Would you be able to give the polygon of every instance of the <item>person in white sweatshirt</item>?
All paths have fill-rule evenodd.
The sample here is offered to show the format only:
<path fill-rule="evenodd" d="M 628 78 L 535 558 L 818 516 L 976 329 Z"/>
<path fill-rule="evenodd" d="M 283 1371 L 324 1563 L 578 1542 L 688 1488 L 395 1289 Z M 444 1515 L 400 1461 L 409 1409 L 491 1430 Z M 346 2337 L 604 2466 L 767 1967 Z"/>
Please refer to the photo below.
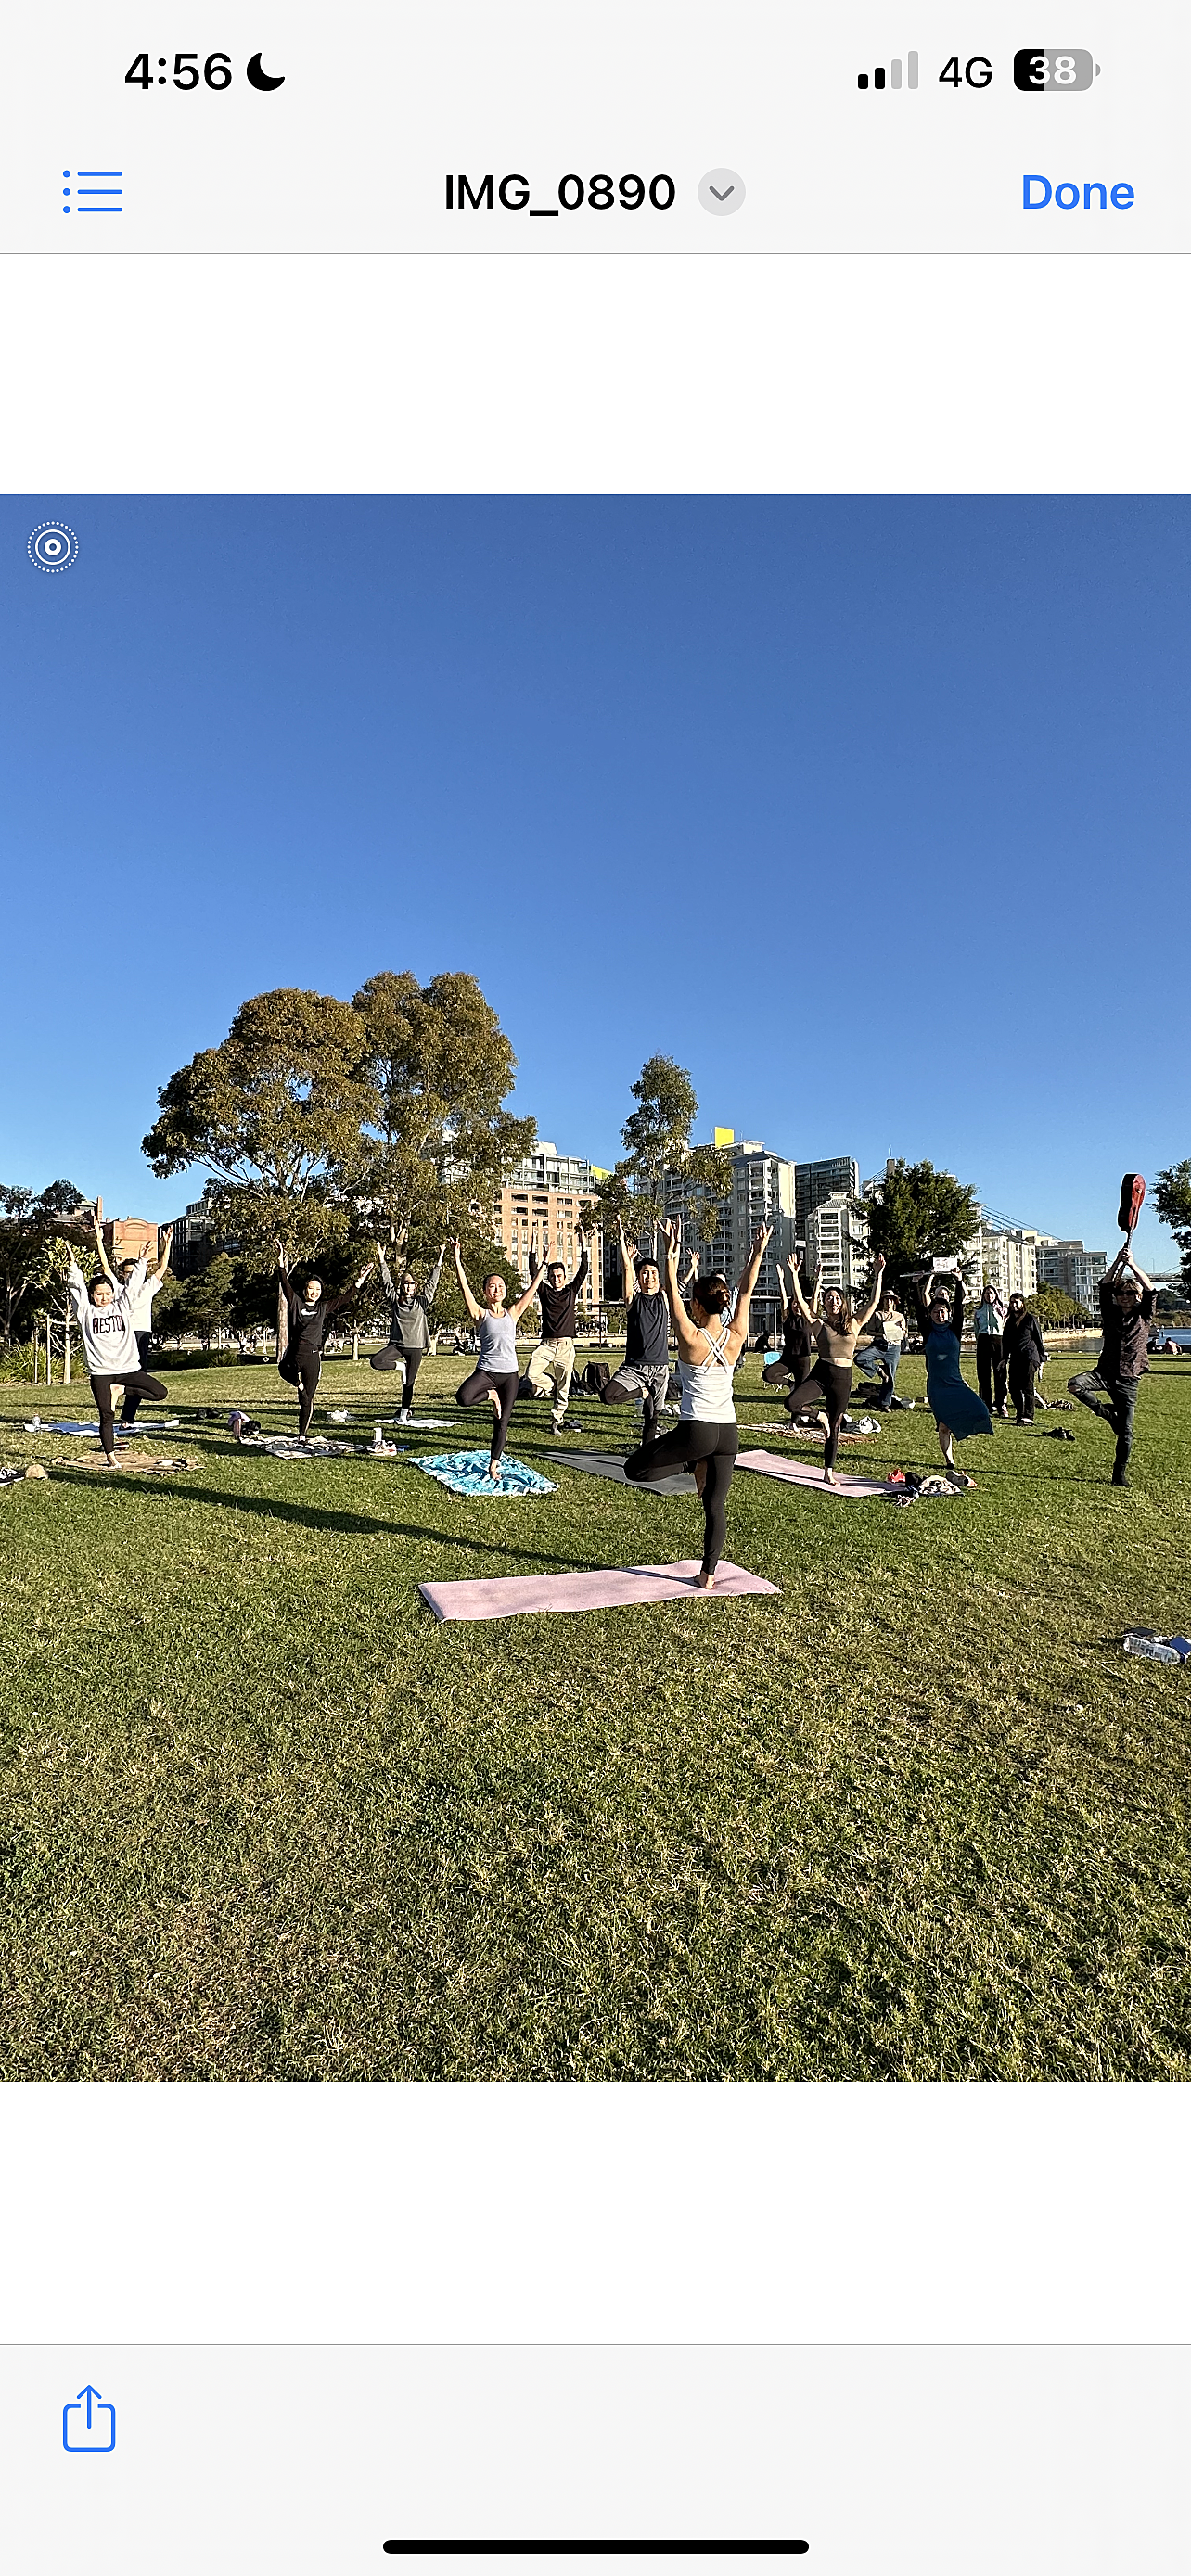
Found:
<path fill-rule="evenodd" d="M 166 1228 L 156 1263 L 146 1267 L 142 1285 L 136 1296 L 130 1299 L 130 1313 L 135 1333 L 141 1372 L 147 1368 L 152 1332 L 152 1307 L 154 1298 L 167 1276 L 174 1229 L 172 1224 Z M 101 1268 L 114 1287 L 130 1288 L 135 1265 L 131 1260 L 120 1263 L 118 1279 L 108 1262 L 102 1235 L 102 1200 L 97 1198 L 95 1208 L 95 1236 Z M 130 1427 L 134 1424 L 142 1393 L 135 1388 L 126 1387 L 120 1418 L 122 1427 Z"/>
<path fill-rule="evenodd" d="M 143 1258 L 134 1264 L 128 1282 L 117 1287 L 102 1271 L 88 1284 L 72 1253 L 68 1273 L 69 1290 L 82 1340 L 85 1365 L 99 1414 L 101 1443 L 108 1468 L 117 1468 L 113 1415 L 113 1388 L 118 1385 L 154 1402 L 166 1401 L 168 1388 L 142 1368 L 134 1320 L 135 1302 L 144 1282 L 147 1264 Z"/>

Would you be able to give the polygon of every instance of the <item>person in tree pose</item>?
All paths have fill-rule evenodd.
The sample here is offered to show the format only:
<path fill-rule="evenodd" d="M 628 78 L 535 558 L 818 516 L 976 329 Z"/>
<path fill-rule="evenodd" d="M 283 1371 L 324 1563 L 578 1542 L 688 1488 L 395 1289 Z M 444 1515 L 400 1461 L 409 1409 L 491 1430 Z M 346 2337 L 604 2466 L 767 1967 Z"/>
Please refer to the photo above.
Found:
<path fill-rule="evenodd" d="M 374 1265 L 370 1262 L 351 1283 L 331 1298 L 324 1295 L 322 1281 L 316 1273 L 296 1271 L 286 1274 L 284 1245 L 277 1239 L 279 1273 L 288 1315 L 287 1347 L 277 1366 L 283 1379 L 297 1389 L 299 1398 L 298 1439 L 306 1439 L 321 1372 L 323 1348 L 332 1321 L 367 1281 Z"/>
<path fill-rule="evenodd" d="M 565 1419 L 574 1369 L 578 1294 L 589 1272 L 588 1241 L 582 1225 L 575 1230 L 580 1249 L 580 1261 L 574 1276 L 567 1282 L 564 1263 L 556 1262 L 540 1265 L 529 1293 L 538 1295 L 541 1309 L 541 1336 L 529 1362 L 523 1391 L 537 1398 L 552 1392 L 551 1427 L 553 1436 L 560 1436 Z"/>
<path fill-rule="evenodd" d="M 1035 1375 L 1045 1363 L 1046 1353 L 1040 1325 L 1020 1293 L 1015 1292 L 1010 1298 L 1002 1336 L 1009 1394 L 1014 1404 L 1017 1428 L 1032 1424 L 1035 1410 Z"/>
<path fill-rule="evenodd" d="M 787 1266 L 792 1278 L 788 1294 L 783 1285 L 782 1340 L 781 1355 L 763 1367 L 762 1382 L 765 1387 L 774 1389 L 804 1380 L 814 1355 L 814 1343 L 812 1329 L 795 1295 L 795 1263 L 792 1259 Z M 783 1263 L 778 1260 L 778 1279 L 781 1286 Z"/>
<path fill-rule="evenodd" d="M 666 1400 L 669 1371 L 670 1309 L 656 1261 L 638 1255 L 638 1245 L 627 1242 L 622 1219 L 619 1223 L 620 1252 L 627 1311 L 625 1358 L 599 1394 L 601 1403 L 615 1405 L 639 1400 L 643 1402 L 642 1446 L 651 1443 L 657 1435 L 658 1419 Z"/>
<path fill-rule="evenodd" d="M 1127 1238 L 1099 1285 L 1103 1340 L 1095 1369 L 1070 1378 L 1067 1391 L 1105 1422 L 1117 1433 L 1112 1482 L 1125 1487 L 1134 1431 L 1134 1415 L 1141 1377 L 1148 1367 L 1148 1329 L 1157 1305 L 1154 1284 L 1135 1262 Z"/>
<path fill-rule="evenodd" d="M 446 1247 L 444 1242 L 423 1291 L 419 1291 L 414 1274 L 406 1267 L 401 1270 L 395 1286 L 380 1242 L 375 1246 L 382 1285 L 389 1307 L 389 1339 L 386 1347 L 371 1357 L 370 1366 L 377 1371 L 404 1369 L 401 1421 L 407 1422 L 411 1419 L 417 1373 L 430 1347 L 431 1334 L 429 1319 L 440 1282 Z"/>
<path fill-rule="evenodd" d="M 683 1303 L 678 1277 L 679 1225 L 666 1222 L 666 1297 L 678 1345 L 681 1388 L 680 1420 L 672 1430 L 643 1444 L 625 1459 L 625 1475 L 630 1482 L 649 1484 L 690 1466 L 703 1504 L 705 1534 L 698 1588 L 711 1591 L 725 1539 L 726 1503 L 739 1443 L 733 1396 L 733 1370 L 747 1338 L 750 1301 L 771 1228 L 760 1228 L 738 1285 L 731 1315 L 726 1314 L 733 1295 L 722 1273 L 695 1279 L 687 1308 Z"/>
<path fill-rule="evenodd" d="M 868 1348 L 856 1352 L 853 1365 L 864 1377 L 882 1382 L 882 1390 L 874 1399 L 875 1409 L 889 1411 L 895 1409 L 895 1385 L 906 1329 L 906 1320 L 893 1289 L 886 1289 L 881 1297 L 873 1322 L 873 1338 Z"/>
<path fill-rule="evenodd" d="M 964 1380 L 959 1366 L 964 1312 L 964 1287 L 960 1274 L 937 1276 L 931 1283 L 929 1296 L 923 1296 L 921 1273 L 911 1281 L 923 1338 L 927 1372 L 927 1400 L 936 1421 L 937 1437 L 946 1466 L 955 1473 L 954 1440 L 976 1435 L 994 1435 L 990 1412 L 982 1399 Z"/>
<path fill-rule="evenodd" d="M 135 1295 L 131 1292 L 132 1275 L 136 1265 L 131 1259 L 120 1263 L 118 1279 L 109 1266 L 102 1238 L 102 1199 L 97 1197 L 94 1218 L 97 1248 L 102 1269 L 114 1288 L 120 1286 L 130 1291 L 130 1311 L 142 1373 L 147 1367 L 152 1335 L 152 1303 L 167 1275 L 173 1236 L 172 1224 L 165 1229 L 157 1259 L 153 1265 L 145 1267 L 143 1282 Z M 133 1427 L 144 1390 L 133 1385 L 126 1385 L 120 1418 L 121 1427 Z"/>
<path fill-rule="evenodd" d="M 468 1283 L 463 1264 L 460 1239 L 456 1237 L 453 1248 L 456 1271 L 468 1313 L 479 1329 L 478 1366 L 457 1390 L 455 1402 L 465 1408 L 489 1402 L 493 1409 L 489 1475 L 499 1484 L 508 1426 L 519 1385 L 515 1325 L 533 1298 L 546 1266 L 541 1257 L 528 1285 L 513 1307 L 505 1308 L 506 1283 L 501 1273 L 491 1272 L 482 1283 L 482 1303 L 477 1300 Z"/>
<path fill-rule="evenodd" d="M 67 1281 L 83 1344 L 84 1359 L 99 1415 L 102 1450 L 108 1468 L 117 1468 L 113 1414 L 113 1390 L 117 1385 L 157 1403 L 167 1400 L 167 1387 L 143 1369 L 134 1320 L 136 1299 L 144 1284 L 148 1264 L 143 1258 L 132 1264 L 128 1282 L 116 1285 L 105 1265 L 88 1284 L 71 1252 Z"/>
<path fill-rule="evenodd" d="M 882 1291 L 884 1256 L 878 1256 L 870 1299 L 859 1315 L 853 1315 L 848 1298 L 836 1286 L 823 1289 L 821 1279 L 817 1280 L 813 1298 L 808 1304 L 795 1268 L 791 1273 L 794 1296 L 813 1335 L 818 1357 L 809 1373 L 787 1392 L 783 1402 L 792 1420 L 802 1412 L 816 1408 L 825 1431 L 824 1482 L 833 1483 L 840 1427 L 851 1392 L 853 1363 L 858 1337 L 876 1312 Z"/>

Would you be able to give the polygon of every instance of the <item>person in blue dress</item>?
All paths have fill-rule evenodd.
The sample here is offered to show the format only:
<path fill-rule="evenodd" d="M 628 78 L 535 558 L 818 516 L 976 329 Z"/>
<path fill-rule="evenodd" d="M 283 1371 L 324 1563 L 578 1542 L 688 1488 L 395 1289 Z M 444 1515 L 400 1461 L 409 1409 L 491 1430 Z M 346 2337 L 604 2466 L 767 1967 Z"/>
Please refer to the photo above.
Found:
<path fill-rule="evenodd" d="M 993 1423 L 986 1403 L 965 1381 L 959 1367 L 964 1314 L 964 1288 L 960 1274 L 935 1276 L 925 1297 L 920 1276 L 911 1283 L 923 1338 L 927 1372 L 927 1401 L 934 1416 L 940 1448 L 947 1468 L 955 1473 L 954 1442 L 975 1435 L 993 1436 Z"/>

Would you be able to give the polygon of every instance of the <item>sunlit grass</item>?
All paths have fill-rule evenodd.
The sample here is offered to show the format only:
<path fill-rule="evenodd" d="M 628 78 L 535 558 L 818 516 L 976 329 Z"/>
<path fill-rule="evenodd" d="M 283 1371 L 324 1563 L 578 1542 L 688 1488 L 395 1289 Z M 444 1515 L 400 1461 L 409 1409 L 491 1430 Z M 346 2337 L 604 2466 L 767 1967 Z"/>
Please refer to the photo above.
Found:
<path fill-rule="evenodd" d="M 1 1490 L 4 1655 L 0 1688 L 0 2046 L 9 2079 L 1183 2079 L 1191 2069 L 1187 1812 L 1191 1761 L 1191 1674 L 1128 1661 L 1118 1645 L 1126 1625 L 1188 1626 L 1191 1363 L 1159 1363 L 1141 1392 L 1132 1491 L 1110 1487 L 1111 1438 L 1086 1415 L 1061 1416 L 1075 1447 L 1002 1426 L 964 1451 L 978 1490 L 954 1503 L 853 1505 L 741 1475 L 730 1496 L 728 1555 L 781 1585 L 779 1596 L 441 1629 L 419 1601 L 418 1579 L 652 1560 L 698 1552 L 699 1508 L 553 1467 L 546 1408 L 518 1408 L 511 1449 L 559 1479 L 554 1495 L 518 1503 L 460 1502 L 403 1464 L 355 1458 L 294 1467 L 241 1451 L 193 1408 L 238 1401 L 280 1428 L 294 1407 L 271 1368 L 175 1372 L 170 1397 L 196 1470 L 175 1480 L 100 1479 L 70 1443 L 21 1435 L 33 1390 L 0 1384 L 0 1460 L 51 1464 L 51 1480 Z M 936 1459 L 929 1416 L 904 1413 L 840 1465 Z M 361 1438 L 396 1391 L 362 1366 L 330 1364 L 322 1404 L 353 1405 Z M 578 1401 L 569 1434 L 623 1448 L 637 1417 Z M 469 1363 L 442 1358 L 423 1369 L 418 1403 L 440 1410 Z M 743 1426 L 775 1414 L 751 1358 L 739 1383 Z M 473 1415 L 426 1447 L 478 1445 Z M 55 1391 L 54 1411 L 86 1411 L 86 1390 Z M 922 1396 L 921 1362 L 905 1362 L 898 1390 Z"/>

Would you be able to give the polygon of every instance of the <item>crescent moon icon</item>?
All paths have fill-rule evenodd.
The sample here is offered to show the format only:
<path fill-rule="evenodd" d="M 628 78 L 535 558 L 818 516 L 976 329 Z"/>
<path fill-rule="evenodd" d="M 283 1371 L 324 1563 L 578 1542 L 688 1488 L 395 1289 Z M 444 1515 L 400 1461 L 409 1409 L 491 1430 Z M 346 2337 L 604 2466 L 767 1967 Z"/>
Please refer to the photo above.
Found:
<path fill-rule="evenodd" d="M 285 76 L 269 76 L 263 71 L 261 54 L 259 50 L 251 59 L 247 66 L 247 79 L 254 88 L 261 91 L 274 91 L 283 85 Z"/>

